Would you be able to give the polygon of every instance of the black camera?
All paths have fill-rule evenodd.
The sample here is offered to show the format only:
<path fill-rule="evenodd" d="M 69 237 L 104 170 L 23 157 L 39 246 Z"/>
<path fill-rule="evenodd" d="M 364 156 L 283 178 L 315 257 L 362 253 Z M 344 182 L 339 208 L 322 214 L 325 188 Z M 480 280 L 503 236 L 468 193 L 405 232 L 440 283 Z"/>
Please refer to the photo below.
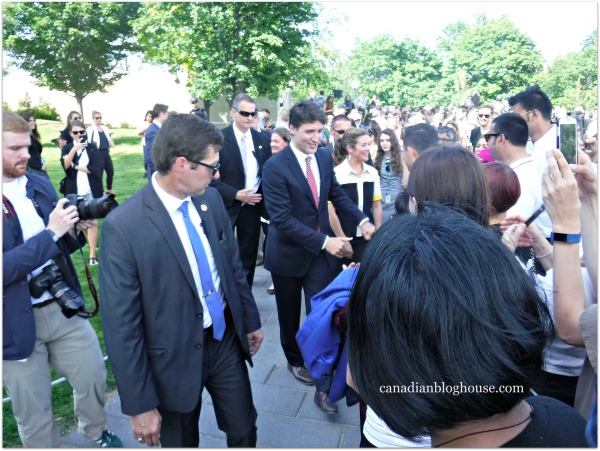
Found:
<path fill-rule="evenodd" d="M 80 220 L 97 219 L 106 217 L 111 211 L 115 209 L 118 205 L 114 194 L 108 194 L 98 198 L 86 200 L 82 197 L 75 194 L 70 194 L 65 197 L 70 201 L 65 204 L 65 208 L 72 205 L 76 206 L 77 208 Z"/>
<path fill-rule="evenodd" d="M 58 265 L 54 264 L 50 264 L 43 268 L 41 273 L 29 280 L 29 286 L 30 292 L 33 297 L 38 298 L 47 290 L 51 293 L 55 300 L 60 306 L 64 315 L 69 318 L 77 314 L 81 309 L 85 310 L 85 300 L 67 284 L 61 271 Z"/>

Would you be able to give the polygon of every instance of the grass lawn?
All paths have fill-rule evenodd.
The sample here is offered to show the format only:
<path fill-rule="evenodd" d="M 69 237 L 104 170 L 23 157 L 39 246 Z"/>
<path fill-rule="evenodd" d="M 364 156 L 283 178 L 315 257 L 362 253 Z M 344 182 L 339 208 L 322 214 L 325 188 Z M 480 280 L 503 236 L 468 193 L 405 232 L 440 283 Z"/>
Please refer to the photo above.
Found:
<path fill-rule="evenodd" d="M 136 135 L 133 129 L 114 129 L 111 134 L 117 146 L 110 151 L 115 171 L 113 186 L 117 201 L 121 203 L 137 192 L 148 182 L 144 179 L 143 156 L 140 137 Z M 38 120 L 38 128 L 42 137 L 43 151 L 50 178 L 58 192 L 58 183 L 64 176 L 64 172 L 60 164 L 60 150 L 49 141 L 56 138 L 64 127 L 64 123 Z M 53 387 L 53 412 L 60 431 L 64 435 L 70 432 L 76 425 L 76 420 L 73 412 L 72 387 L 66 382 Z M 22 447 L 13 415 L 11 403 L 3 404 L 3 447 Z M 78 251 L 71 256 L 77 270 L 78 276 L 87 304 L 88 311 L 94 311 L 94 302 L 88 288 L 81 255 Z M 100 314 L 90 320 L 97 333 L 104 356 L 106 356 L 101 326 Z M 116 384 L 107 361 L 108 373 L 107 377 L 108 389 L 108 395 L 116 390 Z M 88 267 L 98 291 L 98 266 Z M 83 254 L 87 263 L 89 258 L 89 249 L 86 245 L 83 249 Z M 100 236 L 101 237 L 102 220 L 99 220 Z M 53 380 L 60 377 L 53 372 Z M 8 395 L 3 389 L 3 398 Z"/>

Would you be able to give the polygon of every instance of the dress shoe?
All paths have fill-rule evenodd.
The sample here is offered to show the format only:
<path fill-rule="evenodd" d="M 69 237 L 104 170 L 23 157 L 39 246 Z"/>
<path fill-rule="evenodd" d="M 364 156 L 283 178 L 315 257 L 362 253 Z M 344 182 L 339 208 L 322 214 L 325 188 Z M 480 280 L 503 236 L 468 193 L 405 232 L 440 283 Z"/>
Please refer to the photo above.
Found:
<path fill-rule="evenodd" d="M 287 366 L 288 370 L 292 373 L 295 378 L 301 382 L 308 385 L 314 385 L 314 380 L 307 369 L 303 366 L 296 367 L 288 363 Z"/>
<path fill-rule="evenodd" d="M 338 407 L 336 403 L 332 403 L 329 398 L 328 394 L 326 392 L 322 392 L 316 391 L 314 398 L 315 404 L 323 411 L 330 414 L 338 412 Z"/>

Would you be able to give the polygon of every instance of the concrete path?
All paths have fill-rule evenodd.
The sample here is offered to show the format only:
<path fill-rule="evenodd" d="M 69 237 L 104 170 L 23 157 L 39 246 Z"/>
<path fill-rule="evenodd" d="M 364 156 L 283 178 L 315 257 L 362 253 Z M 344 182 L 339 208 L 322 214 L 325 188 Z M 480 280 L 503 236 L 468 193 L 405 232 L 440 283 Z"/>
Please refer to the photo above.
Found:
<path fill-rule="evenodd" d="M 314 403 L 314 387 L 307 386 L 297 381 L 287 369 L 287 363 L 279 342 L 279 330 L 276 305 L 274 295 L 268 295 L 266 290 L 271 284 L 270 274 L 260 265 L 256 270 L 253 291 L 260 313 L 265 339 L 259 352 L 254 358 L 254 368 L 249 368 L 255 406 L 258 412 L 258 447 L 291 448 L 315 448 L 358 447 L 360 440 L 358 405 L 347 407 L 344 400 L 338 402 L 339 412 L 333 415 L 324 414 Z M 218 429 L 210 397 L 205 389 L 203 396 L 203 403 L 200 420 L 200 447 L 205 448 L 226 448 L 225 434 Z M 128 416 L 122 414 L 118 395 L 116 392 L 107 404 L 106 409 L 109 417 L 108 428 L 120 436 L 127 448 L 146 448 L 136 441 L 132 435 Z M 64 446 L 83 448 L 96 447 L 95 443 L 79 435 L 76 428 L 65 439 Z"/>

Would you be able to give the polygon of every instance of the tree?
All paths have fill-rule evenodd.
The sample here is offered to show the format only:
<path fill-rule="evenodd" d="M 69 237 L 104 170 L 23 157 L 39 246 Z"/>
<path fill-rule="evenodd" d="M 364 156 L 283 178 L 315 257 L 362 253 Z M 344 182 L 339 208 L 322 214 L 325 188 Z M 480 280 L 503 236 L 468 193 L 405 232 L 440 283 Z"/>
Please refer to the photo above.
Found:
<path fill-rule="evenodd" d="M 444 64 L 443 73 L 447 90 L 459 85 L 461 73 L 466 79 L 466 89 L 471 92 L 478 91 L 483 101 L 492 100 L 499 94 L 519 91 L 530 85 L 535 75 L 542 70 L 542 57 L 534 42 L 526 35 L 520 32 L 512 22 L 504 16 L 499 19 L 489 19 L 484 15 L 479 15 L 474 26 L 466 27 L 461 22 L 444 28 L 446 37 L 440 40 L 439 47 Z"/>
<path fill-rule="evenodd" d="M 597 31 L 594 31 L 582 44 L 582 50 L 555 59 L 546 73 L 541 76 L 539 82 L 540 86 L 547 94 L 554 104 L 572 108 L 578 105 L 585 105 L 590 109 L 597 108 L 598 102 L 597 96 L 598 82 L 597 55 Z"/>
<path fill-rule="evenodd" d="M 345 90 L 349 90 L 351 81 L 355 79 L 360 82 L 361 90 L 367 91 L 369 95 L 376 94 L 382 103 L 393 103 L 417 105 L 421 106 L 425 103 L 441 101 L 440 94 L 436 88 L 440 80 L 441 61 L 436 54 L 424 46 L 418 41 L 407 38 L 400 42 L 390 35 L 381 35 L 369 41 L 359 43 L 348 59 L 338 66 L 331 77 Z"/>
<path fill-rule="evenodd" d="M 4 4 L 4 16 L 3 29 L 4 49 L 10 57 L 14 58 L 16 66 L 31 74 L 38 85 L 66 93 L 75 98 L 83 117 L 83 98 L 94 92 L 104 92 L 125 74 L 113 72 L 116 65 L 136 48 L 128 22 L 137 14 L 139 3 L 83 2 L 15 2 Z"/>
<path fill-rule="evenodd" d="M 215 99 L 222 94 L 230 104 L 237 94 L 244 92 L 252 96 L 268 96 L 275 99 L 279 91 L 291 81 L 318 77 L 320 69 L 305 58 L 312 48 L 310 40 L 319 36 L 319 30 L 312 25 L 317 16 L 316 6 L 309 2 L 275 2 L 271 3 L 233 2 L 159 2 L 144 4 L 137 19 L 132 22 L 133 27 L 146 56 L 150 62 L 167 65 L 172 72 L 181 70 L 189 74 L 190 86 L 193 94 L 205 100 Z"/>

